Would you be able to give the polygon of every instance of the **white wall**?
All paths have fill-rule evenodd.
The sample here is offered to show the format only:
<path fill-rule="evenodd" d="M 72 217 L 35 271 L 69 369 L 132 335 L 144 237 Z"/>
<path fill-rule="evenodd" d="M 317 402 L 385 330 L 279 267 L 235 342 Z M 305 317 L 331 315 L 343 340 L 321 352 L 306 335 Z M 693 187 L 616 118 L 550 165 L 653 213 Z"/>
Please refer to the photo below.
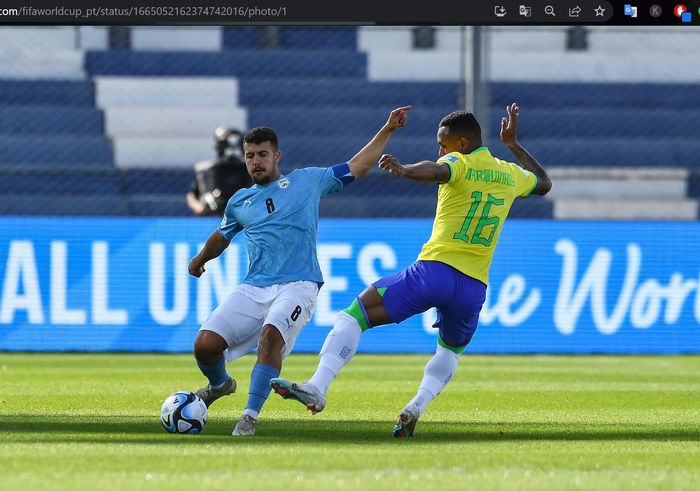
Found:
<path fill-rule="evenodd" d="M 213 132 L 217 126 L 228 126 L 245 130 L 247 126 L 247 110 L 238 105 L 238 80 L 231 78 L 160 77 L 97 77 L 96 82 L 96 95 L 97 105 L 104 110 L 106 133 L 113 139 L 115 164 L 120 167 L 149 167 L 158 166 L 191 168 L 196 161 L 213 157 Z"/>
<path fill-rule="evenodd" d="M 220 51 L 222 46 L 222 28 L 217 26 L 209 27 L 133 27 L 131 41 L 133 50 L 161 51 Z"/>

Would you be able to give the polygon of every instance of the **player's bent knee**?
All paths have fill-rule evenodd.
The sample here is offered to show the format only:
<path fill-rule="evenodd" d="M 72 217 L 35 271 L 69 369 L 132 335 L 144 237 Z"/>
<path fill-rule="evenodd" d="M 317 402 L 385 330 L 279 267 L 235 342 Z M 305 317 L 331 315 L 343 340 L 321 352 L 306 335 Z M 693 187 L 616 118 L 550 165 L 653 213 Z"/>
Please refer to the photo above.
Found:
<path fill-rule="evenodd" d="M 362 332 L 364 332 L 372 327 L 369 323 L 365 310 L 359 297 L 354 299 L 350 306 L 342 311 L 355 319 L 360 327 Z"/>
<path fill-rule="evenodd" d="M 195 339 L 194 346 L 194 354 L 196 359 L 205 363 L 210 363 L 217 360 L 224 350 L 228 348 L 227 342 L 218 334 L 212 331 L 203 330 L 199 332 Z"/>
<path fill-rule="evenodd" d="M 445 339 L 442 335 L 438 335 L 437 339 L 438 345 L 458 355 L 459 355 L 464 351 L 472 338 L 472 334 L 461 337 L 462 338 L 458 340 L 452 339 Z"/>

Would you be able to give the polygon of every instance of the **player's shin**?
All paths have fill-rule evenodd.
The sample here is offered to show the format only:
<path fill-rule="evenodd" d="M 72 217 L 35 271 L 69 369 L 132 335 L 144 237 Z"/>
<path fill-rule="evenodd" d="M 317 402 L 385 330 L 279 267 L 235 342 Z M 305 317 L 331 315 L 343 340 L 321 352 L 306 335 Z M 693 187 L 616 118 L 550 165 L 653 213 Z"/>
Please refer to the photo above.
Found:
<path fill-rule="evenodd" d="M 256 420 L 263 405 L 269 396 L 270 390 L 270 380 L 275 377 L 279 377 L 280 371 L 275 367 L 259 363 L 256 363 L 252 369 L 249 390 L 249 396 L 243 414 L 250 416 Z"/>
<path fill-rule="evenodd" d="M 458 358 L 464 348 L 451 349 L 451 347 L 445 347 L 438 345 L 435 353 L 425 366 L 424 375 L 416 395 L 407 405 L 407 407 L 414 404 L 418 407 L 421 414 L 425 411 L 427 404 L 435 398 L 444 388 L 448 384 L 455 372 L 458 364 Z"/>
<path fill-rule="evenodd" d="M 211 387 L 216 388 L 223 386 L 227 382 L 230 377 L 226 369 L 226 363 L 223 355 L 217 361 L 211 364 L 207 364 L 196 359 L 197 364 L 200 370 L 208 380 Z"/>
<path fill-rule="evenodd" d="M 346 311 L 341 311 L 337 317 L 333 328 L 327 336 L 320 353 L 320 360 L 316 371 L 309 382 L 325 394 L 332 382 L 345 364 L 351 360 L 355 353 L 359 344 L 362 329 L 357 319 Z"/>

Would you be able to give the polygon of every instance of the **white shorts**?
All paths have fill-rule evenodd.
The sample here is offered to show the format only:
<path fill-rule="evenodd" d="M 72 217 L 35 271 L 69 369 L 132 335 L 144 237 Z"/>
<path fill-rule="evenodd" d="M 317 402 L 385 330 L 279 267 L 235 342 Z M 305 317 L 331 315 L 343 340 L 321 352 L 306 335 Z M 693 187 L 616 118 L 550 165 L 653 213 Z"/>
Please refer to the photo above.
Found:
<path fill-rule="evenodd" d="M 317 283 L 308 281 L 297 281 L 263 287 L 241 284 L 215 309 L 201 327 L 200 331 L 204 330 L 216 332 L 227 342 L 228 348 L 224 353 L 226 360 L 230 362 L 249 352 L 256 347 L 263 326 L 269 324 L 275 326 L 283 337 L 285 343 L 282 352 L 283 359 L 290 354 L 300 331 L 312 316 L 319 289 Z"/>

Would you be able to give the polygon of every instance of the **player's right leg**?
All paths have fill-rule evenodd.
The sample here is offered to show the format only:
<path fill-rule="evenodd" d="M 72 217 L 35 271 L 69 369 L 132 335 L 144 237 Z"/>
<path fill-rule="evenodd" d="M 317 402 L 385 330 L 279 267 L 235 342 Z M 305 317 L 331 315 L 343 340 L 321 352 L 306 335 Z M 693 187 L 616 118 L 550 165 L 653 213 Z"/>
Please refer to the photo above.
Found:
<path fill-rule="evenodd" d="M 196 392 L 202 399 L 208 407 L 219 398 L 234 393 L 238 383 L 227 373 L 225 352 L 230 361 L 251 350 L 255 345 L 262 321 L 263 312 L 258 304 L 252 300 L 245 290 L 248 285 L 241 285 L 218 306 L 200 328 L 194 344 L 194 353 L 198 366 L 207 379 L 208 384 Z"/>
<path fill-rule="evenodd" d="M 226 363 L 222 352 L 229 347 L 224 338 L 215 332 L 207 330 L 200 330 L 195 340 L 194 347 L 194 353 L 197 364 L 200 370 L 208 380 L 208 384 L 196 392 L 208 407 L 217 399 L 235 392 L 237 384 L 235 380 L 231 378 L 226 369 Z"/>

